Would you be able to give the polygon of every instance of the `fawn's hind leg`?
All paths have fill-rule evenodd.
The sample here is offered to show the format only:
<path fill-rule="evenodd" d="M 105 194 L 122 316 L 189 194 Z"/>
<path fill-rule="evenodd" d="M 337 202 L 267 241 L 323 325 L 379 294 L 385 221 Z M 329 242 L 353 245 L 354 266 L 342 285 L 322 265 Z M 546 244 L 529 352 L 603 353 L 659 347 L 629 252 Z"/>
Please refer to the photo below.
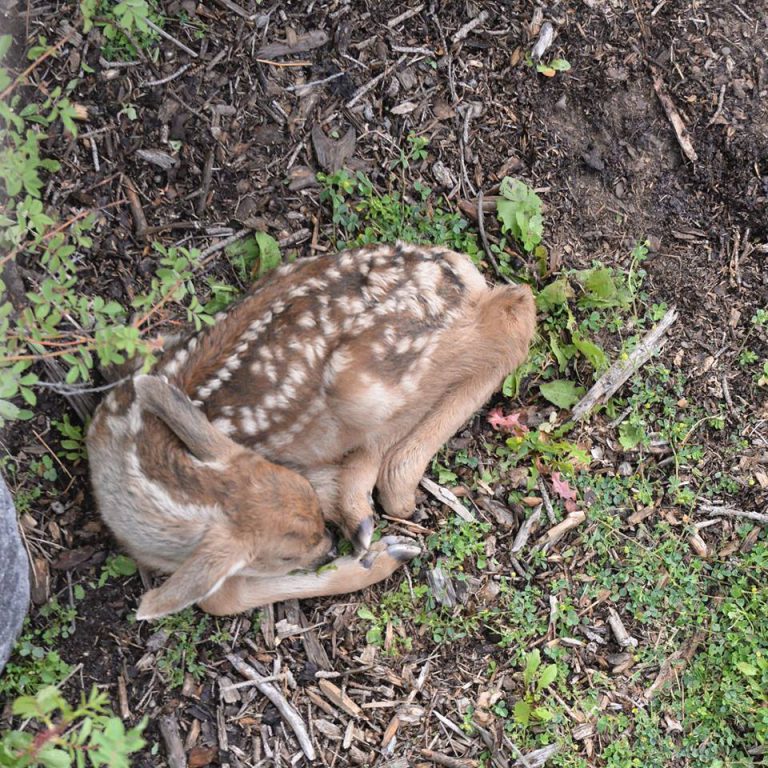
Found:
<path fill-rule="evenodd" d="M 387 514 L 396 517 L 411 517 L 415 508 L 415 490 L 432 457 L 440 448 L 491 396 L 506 375 L 525 359 L 535 326 L 535 308 L 532 295 L 527 285 L 492 289 L 480 301 L 472 325 L 434 368 L 430 375 L 444 377 L 447 383 L 445 393 L 409 434 L 388 450 L 381 465 L 377 481 L 380 502 Z"/>
<path fill-rule="evenodd" d="M 476 376 L 457 385 L 413 431 L 392 447 L 383 460 L 377 481 L 379 501 L 387 514 L 394 517 L 409 518 L 415 510 L 415 491 L 431 459 L 437 452 L 486 401 L 499 385 L 498 377 Z"/>

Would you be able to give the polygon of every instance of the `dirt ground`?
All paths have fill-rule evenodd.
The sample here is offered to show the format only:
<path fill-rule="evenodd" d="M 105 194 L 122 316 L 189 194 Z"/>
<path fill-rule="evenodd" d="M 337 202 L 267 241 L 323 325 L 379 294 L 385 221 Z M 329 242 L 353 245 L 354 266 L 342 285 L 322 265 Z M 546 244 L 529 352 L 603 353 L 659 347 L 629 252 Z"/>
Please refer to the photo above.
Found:
<path fill-rule="evenodd" d="M 745 440 L 744 456 L 764 461 L 768 444 L 768 398 L 739 360 L 756 310 L 768 307 L 768 29 L 757 3 L 593 0 L 537 5 L 526 2 L 281 2 L 233 6 L 225 0 L 196 5 L 193 0 L 164 0 L 166 39 L 129 65 L 107 61 L 98 29 L 83 37 L 77 31 L 39 74 L 49 84 L 81 77 L 73 97 L 89 111 L 78 139 L 51 134 L 47 148 L 64 166 L 46 200 L 62 220 L 87 207 L 101 210 L 91 253 L 83 255 L 82 287 L 125 302 L 149 279 L 156 261 L 147 240 L 206 248 L 244 227 L 265 230 L 302 256 L 332 245 L 333 228 L 313 175 L 320 168 L 311 136 L 315 127 L 338 137 L 355 128 L 355 144 L 346 166 L 363 171 L 384 191 L 398 149 L 411 131 L 428 139 L 428 158 L 407 173 L 444 193 L 454 210 L 471 211 L 478 191 L 493 196 L 502 177 L 514 174 L 536 188 L 545 202 L 546 242 L 554 268 L 587 268 L 595 261 L 627 269 L 635 241 L 650 239 L 646 289 L 652 302 L 674 304 L 681 311 L 662 360 L 687 376 L 686 396 L 714 414 L 727 401 L 732 426 Z M 391 582 L 365 594 L 279 606 L 258 616 L 219 621 L 217 639 L 198 648 L 203 674 L 171 689 L 156 664 L 169 638 L 130 618 L 143 588 L 138 575 L 87 591 L 77 606 L 76 630 L 58 644 L 62 659 L 81 666 L 69 684 L 75 690 L 96 684 L 108 690 L 116 711 L 131 724 L 148 714 L 147 746 L 135 766 L 175 766 L 158 725 L 163 714 L 178 723 L 189 766 L 305 765 L 296 741 L 272 706 L 251 687 L 221 698 L 221 686 L 241 679 L 224 658 L 224 649 L 246 652 L 282 677 L 279 684 L 312 728 L 319 765 L 428 766 L 430 749 L 466 765 L 524 765 L 504 740 L 502 721 L 489 719 L 486 731 L 462 729 L 462 699 L 477 705 L 490 661 L 503 670 L 507 652 L 488 631 L 441 643 L 405 623 L 413 648 L 391 655 L 365 642 L 369 625 L 357 617 L 360 605 L 375 605 Z M 52 594 L 66 602 L 73 585 L 94 583 L 115 546 L 98 520 L 82 463 L 60 474 L 55 500 L 47 493 L 30 510 L 42 535 L 33 550 L 48 583 L 37 593 L 37 608 Z M 72 28 L 74 5 L 32 4 L 12 11 L 15 32 L 56 40 Z M 63 402 L 50 396 L 33 422 L 6 434 L 6 449 L 20 460 L 39 455 L 49 413 L 60 414 Z M 525 63 L 545 20 L 553 24 L 557 35 L 545 58 L 567 58 L 572 69 L 546 78 Z M 600 738 L 574 739 L 571 765 L 603 765 Z M 728 501 L 741 509 L 764 510 L 767 490 L 743 484 Z M 730 431 L 707 433 L 708 471 L 719 471 Z M 490 428 L 478 417 L 453 447 L 472 445 Z M 422 524 L 427 532 L 448 510 L 425 498 Z M 149 231 L 137 236 L 138 219 L 125 190 L 133 184 Z M 765 336 L 750 336 L 750 344 L 761 359 L 768 359 Z M 213 261 L 210 274 L 232 277 L 225 258 Z M 602 417 L 582 430 L 585 440 L 605 427 Z M 536 575 L 543 585 L 555 577 L 556 562 Z M 630 702 L 613 699 L 629 711 L 637 680 L 623 688 Z M 326 695 L 330 682 L 354 700 Z M 435 162 L 440 161 L 453 182 L 446 186 Z M 485 216 L 490 235 L 499 235 L 492 216 Z M 472 573 L 481 590 L 490 575 Z M 684 125 L 680 141 L 671 120 Z"/>

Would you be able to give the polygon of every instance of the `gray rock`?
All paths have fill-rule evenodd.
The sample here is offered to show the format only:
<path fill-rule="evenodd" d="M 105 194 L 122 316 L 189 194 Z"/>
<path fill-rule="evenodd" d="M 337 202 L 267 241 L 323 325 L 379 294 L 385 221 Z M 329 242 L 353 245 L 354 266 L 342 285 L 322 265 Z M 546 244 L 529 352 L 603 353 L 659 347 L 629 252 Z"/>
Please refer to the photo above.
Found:
<path fill-rule="evenodd" d="M 27 555 L 20 538 L 17 525 L 17 520 L 12 498 L 4 480 L 0 474 L 0 672 L 9 657 L 27 612 L 29 597 L 29 567 Z"/>

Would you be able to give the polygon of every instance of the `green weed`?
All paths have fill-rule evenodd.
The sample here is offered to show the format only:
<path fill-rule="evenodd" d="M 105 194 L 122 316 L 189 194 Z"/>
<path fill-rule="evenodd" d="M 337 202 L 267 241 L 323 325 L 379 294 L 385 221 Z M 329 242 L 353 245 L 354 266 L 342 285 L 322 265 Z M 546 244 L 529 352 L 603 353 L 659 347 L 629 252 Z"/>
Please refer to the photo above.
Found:
<path fill-rule="evenodd" d="M 165 633 L 168 638 L 167 642 L 157 654 L 157 668 L 164 678 L 169 688 L 177 688 L 182 686 L 186 673 L 197 680 L 201 680 L 205 676 L 206 667 L 199 655 L 200 648 L 206 644 L 220 646 L 228 640 L 228 636 L 212 624 L 212 618 L 207 615 L 201 615 L 190 607 L 182 612 L 164 617 L 152 625 L 156 631 Z"/>
<path fill-rule="evenodd" d="M 21 635 L 0 679 L 0 695 L 11 698 L 23 694 L 31 694 L 42 686 L 56 684 L 69 674 L 71 668 L 54 649 L 58 643 L 71 635 L 76 617 L 76 609 L 59 603 L 57 599 L 53 599 L 41 608 L 34 620 L 27 618 Z"/>
<path fill-rule="evenodd" d="M 88 698 L 82 697 L 79 706 L 72 707 L 55 686 L 45 686 L 33 696 L 21 696 L 12 703 L 13 716 L 27 720 L 24 730 L 12 730 L 0 736 L 0 766 L 23 768 L 39 766 L 43 768 L 62 768 L 73 765 L 84 768 L 87 759 L 88 765 L 115 768 L 128 768 L 130 755 L 140 750 L 146 744 L 141 735 L 147 723 L 146 719 L 133 728 L 126 730 L 121 720 L 112 714 L 107 705 L 108 699 L 106 693 L 100 693 L 94 688 Z"/>
<path fill-rule="evenodd" d="M 121 554 L 117 554 L 109 557 L 103 566 L 97 585 L 101 589 L 111 578 L 123 578 L 133 576 L 137 571 L 137 565 L 131 558 Z"/>
<path fill-rule="evenodd" d="M 366 175 L 359 171 L 353 175 L 345 169 L 332 174 L 318 174 L 318 179 L 322 185 L 321 201 L 330 206 L 337 248 L 401 240 L 416 243 L 444 245 L 477 259 L 479 251 L 476 235 L 469 231 L 468 222 L 457 213 L 449 212 L 433 199 L 432 189 L 418 183 L 413 184 L 414 197 L 405 193 L 404 184 L 393 175 L 390 179 L 390 191 L 380 194 Z M 408 163 L 415 159 L 412 152 L 405 155 Z M 419 149 L 415 154 L 420 155 L 423 149 Z M 392 188 L 398 184 L 402 189 Z"/>

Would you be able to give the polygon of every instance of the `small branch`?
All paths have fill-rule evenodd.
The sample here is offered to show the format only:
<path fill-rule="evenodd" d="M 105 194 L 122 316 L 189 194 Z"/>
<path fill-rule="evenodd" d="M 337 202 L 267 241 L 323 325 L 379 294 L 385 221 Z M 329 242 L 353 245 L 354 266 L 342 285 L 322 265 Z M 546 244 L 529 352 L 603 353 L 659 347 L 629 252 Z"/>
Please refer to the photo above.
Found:
<path fill-rule="evenodd" d="M 187 768 L 187 762 L 184 747 L 181 740 L 178 719 L 173 715 L 164 716 L 159 719 L 159 728 L 166 748 L 168 763 L 171 768 Z"/>
<path fill-rule="evenodd" d="M 287 87 L 284 90 L 288 92 L 296 92 L 300 97 L 305 92 L 317 86 L 326 84 L 345 75 L 347 72 L 339 72 L 322 79 Z"/>
<path fill-rule="evenodd" d="M 134 220 L 135 228 L 135 234 L 137 238 L 143 239 L 146 233 L 148 226 L 139 197 L 138 192 L 133 182 L 128 176 L 123 175 L 123 183 Z"/>
<path fill-rule="evenodd" d="M 159 35 L 175 45 L 183 51 L 194 58 L 198 58 L 198 54 L 183 43 L 171 35 L 148 18 L 144 19 L 148 26 Z"/>
<path fill-rule="evenodd" d="M 541 476 L 539 476 L 537 486 L 542 496 L 547 515 L 550 523 L 555 524 L 556 520 L 551 499 L 544 480 Z"/>
<path fill-rule="evenodd" d="M 371 90 L 396 67 L 400 65 L 408 57 L 403 53 L 393 65 L 387 67 L 379 74 L 358 89 L 352 97 L 345 105 L 346 109 L 351 109 L 363 96 Z"/>
<path fill-rule="evenodd" d="M 57 43 L 49 48 L 20 74 L 16 78 L 0 95 L 0 101 L 4 101 L 22 81 L 26 79 L 37 67 L 55 53 L 71 38 L 75 31 L 72 27 Z"/>
<path fill-rule="evenodd" d="M 196 203 L 195 210 L 198 217 L 202 217 L 205 210 L 212 179 L 215 156 L 214 149 L 210 149 L 205 162 L 202 181 L 198 199 Z"/>
<path fill-rule="evenodd" d="M 510 284 L 514 283 L 510 278 L 502 273 L 498 263 L 490 248 L 485 230 L 484 221 L 483 192 L 479 189 L 477 197 L 477 215 L 479 232 L 484 251 L 487 257 L 491 263 L 497 276 L 502 280 Z"/>
<path fill-rule="evenodd" d="M 460 518 L 467 522 L 476 522 L 476 518 L 459 500 L 451 491 L 439 485 L 427 477 L 423 477 L 419 484 L 431 495 L 454 511 Z"/>
<path fill-rule="evenodd" d="M 630 354 L 626 360 L 617 360 L 598 380 L 581 400 L 573 407 L 571 417 L 575 422 L 588 416 L 598 403 L 606 401 L 615 394 L 624 383 L 663 346 L 662 338 L 678 317 L 677 311 L 673 306 L 667 312 L 660 322 L 650 331 Z"/>
<path fill-rule="evenodd" d="M 424 4 L 422 3 L 410 9 L 391 19 L 387 22 L 387 26 L 389 29 L 393 29 L 403 22 L 419 14 L 424 9 Z"/>
<path fill-rule="evenodd" d="M 453 43 L 458 43 L 464 39 L 476 28 L 484 23 L 489 18 L 489 12 L 484 10 L 477 16 L 462 26 L 454 35 L 452 39 Z"/>
<path fill-rule="evenodd" d="M 510 550 L 511 555 L 519 552 L 525 547 L 531 535 L 537 529 L 541 517 L 542 505 L 538 505 L 520 527 Z"/>
<path fill-rule="evenodd" d="M 749 519 L 764 525 L 768 525 L 768 514 L 761 513 L 752 511 L 748 511 L 722 505 L 704 503 L 699 506 L 697 511 L 707 515 L 721 517 L 739 517 Z"/>
<path fill-rule="evenodd" d="M 672 126 L 679 145 L 683 153 L 691 163 L 695 163 L 698 159 L 697 154 L 692 144 L 686 127 L 678 111 L 671 98 L 666 91 L 662 80 L 660 76 L 656 75 L 653 79 L 653 85 L 657 95 Z"/>
<path fill-rule="evenodd" d="M 229 237 L 205 249 L 201 254 L 199 263 L 199 267 L 205 266 L 211 259 L 214 254 L 226 248 L 230 245 L 253 233 L 250 229 L 243 229 L 236 232 Z"/>
<path fill-rule="evenodd" d="M 149 81 L 143 83 L 143 86 L 150 87 L 162 85 L 172 81 L 178 78 L 193 65 L 190 63 L 186 63 L 175 72 L 170 75 L 163 78 Z"/>
<path fill-rule="evenodd" d="M 302 750 L 310 762 L 315 761 L 316 757 L 314 748 L 303 720 L 297 711 L 285 698 L 273 684 L 264 681 L 263 677 L 250 665 L 234 654 L 227 654 L 226 658 L 239 673 L 244 677 L 255 682 L 258 689 L 276 708 L 295 734 Z"/>
<path fill-rule="evenodd" d="M 421 749 L 420 753 L 422 757 L 437 765 L 443 766 L 446 768 L 474 768 L 479 764 L 477 760 L 471 760 L 455 758 L 429 749 Z"/>
<path fill-rule="evenodd" d="M 251 21 L 257 18 L 257 14 L 252 14 L 248 12 L 242 7 L 231 0 L 214 0 L 220 5 L 247 20 Z"/>
<path fill-rule="evenodd" d="M 638 645 L 638 640 L 632 637 L 626 629 L 620 616 L 612 606 L 609 610 L 608 623 L 619 645 L 623 648 L 636 648 Z"/>
<path fill-rule="evenodd" d="M 550 546 L 557 542 L 563 535 L 572 529 L 577 527 L 586 520 L 586 513 L 580 509 L 576 509 L 568 514 L 564 520 L 551 528 L 538 540 L 537 546 Z"/>

